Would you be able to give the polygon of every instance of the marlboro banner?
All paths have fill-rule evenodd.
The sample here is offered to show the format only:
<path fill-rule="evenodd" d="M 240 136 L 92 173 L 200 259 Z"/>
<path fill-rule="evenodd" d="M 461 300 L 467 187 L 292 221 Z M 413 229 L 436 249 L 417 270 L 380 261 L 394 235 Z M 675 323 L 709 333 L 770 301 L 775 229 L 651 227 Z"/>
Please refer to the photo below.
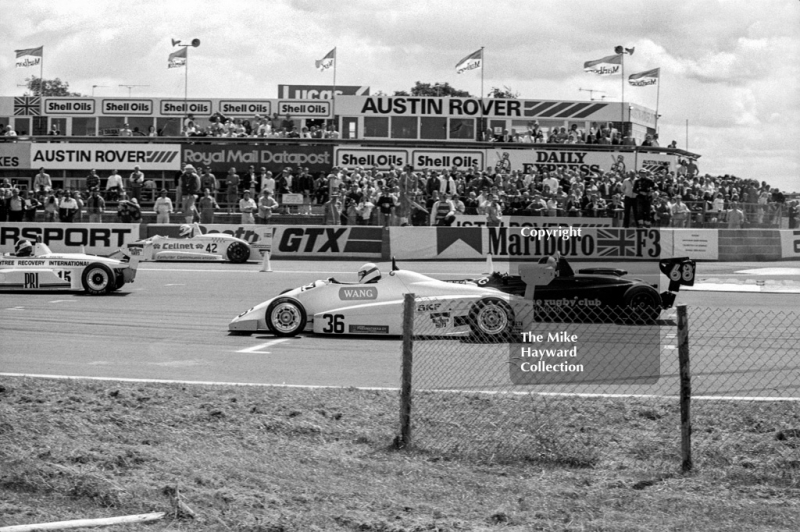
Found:
<path fill-rule="evenodd" d="M 660 75 L 660 68 L 656 68 L 651 70 L 630 75 L 628 81 L 630 86 L 648 86 L 655 85 L 658 83 Z"/>
<path fill-rule="evenodd" d="M 16 56 L 16 68 L 24 68 L 41 65 L 43 54 L 43 46 L 36 48 L 15 50 Z"/>
<path fill-rule="evenodd" d="M 584 71 L 588 73 L 593 73 L 599 75 L 615 75 L 621 73 L 621 68 L 622 54 L 608 56 L 597 60 L 589 61 L 584 63 Z"/>
<path fill-rule="evenodd" d="M 483 49 L 480 49 L 467 56 L 457 63 L 456 68 L 456 73 L 459 74 L 469 70 L 477 69 L 482 67 L 482 57 Z"/>
<path fill-rule="evenodd" d="M 168 68 L 177 68 L 186 66 L 187 53 L 187 49 L 184 47 L 179 50 L 170 54 L 168 60 Z"/>

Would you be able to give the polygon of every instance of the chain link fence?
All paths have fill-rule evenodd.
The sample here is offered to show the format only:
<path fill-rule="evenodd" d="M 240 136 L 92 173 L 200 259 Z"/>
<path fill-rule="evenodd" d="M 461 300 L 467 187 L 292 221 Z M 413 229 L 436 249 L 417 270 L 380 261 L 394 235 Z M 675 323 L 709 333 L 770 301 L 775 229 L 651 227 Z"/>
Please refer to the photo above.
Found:
<path fill-rule="evenodd" d="M 672 468 L 687 459 L 685 444 L 691 423 L 693 464 L 732 466 L 743 475 L 767 475 L 778 484 L 800 484 L 800 312 L 688 308 L 683 347 L 686 370 L 684 420 L 682 427 L 678 310 L 655 310 L 646 306 L 628 307 L 577 308 L 566 303 L 541 307 L 498 300 L 487 306 L 473 299 L 450 300 L 418 298 L 408 300 L 407 326 L 413 324 L 413 333 L 405 337 L 400 439 L 418 451 L 444 458 L 495 461 L 525 461 L 574 467 L 592 467 L 601 461 L 648 462 L 648 466 Z"/>

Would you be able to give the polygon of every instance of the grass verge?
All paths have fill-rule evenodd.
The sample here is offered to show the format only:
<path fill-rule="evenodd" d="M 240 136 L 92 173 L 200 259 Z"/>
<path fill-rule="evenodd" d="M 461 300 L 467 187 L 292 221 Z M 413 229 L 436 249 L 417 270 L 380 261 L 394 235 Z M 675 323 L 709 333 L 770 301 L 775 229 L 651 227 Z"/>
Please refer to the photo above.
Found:
<path fill-rule="evenodd" d="M 171 518 L 145 527 L 149 530 L 309 531 L 314 530 L 409 531 L 436 530 L 552 530 L 556 531 L 795 530 L 800 519 L 800 430 L 800 408 L 794 403 L 695 402 L 696 472 L 685 475 L 679 473 L 678 416 L 674 403 L 631 399 L 544 398 L 536 396 L 438 396 L 436 408 L 460 412 L 447 426 L 434 419 L 418 419 L 419 447 L 396 452 L 391 446 L 399 418 L 397 393 L 348 389 L 303 389 L 207 386 L 4 378 L 0 380 L 0 526 L 173 510 L 164 488 L 178 489 L 183 502 L 195 512 L 195 518 Z M 497 431 L 496 416 L 512 412 L 515 421 Z"/>

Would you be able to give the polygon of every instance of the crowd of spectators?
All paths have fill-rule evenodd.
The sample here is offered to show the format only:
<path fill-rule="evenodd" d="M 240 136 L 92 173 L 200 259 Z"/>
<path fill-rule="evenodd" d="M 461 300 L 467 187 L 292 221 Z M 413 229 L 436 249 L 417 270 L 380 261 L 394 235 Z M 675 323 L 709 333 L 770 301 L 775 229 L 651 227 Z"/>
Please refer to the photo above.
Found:
<path fill-rule="evenodd" d="M 217 113 L 209 118 L 207 124 L 203 125 L 191 114 L 183 122 L 182 135 L 190 137 L 216 137 L 239 138 L 251 137 L 260 138 L 298 138 L 321 139 L 340 139 L 340 134 L 333 123 L 323 124 L 325 123 L 299 127 L 297 121 L 292 119 L 290 114 L 282 118 L 276 113 L 272 115 L 255 115 L 253 119 L 231 118 Z M 151 131 L 150 136 L 155 136 Z"/>
<path fill-rule="evenodd" d="M 787 201 L 782 192 L 764 182 L 736 177 L 701 175 L 694 160 L 681 160 L 676 172 L 662 170 L 627 170 L 622 161 L 617 161 L 610 170 L 597 172 L 561 167 L 553 171 L 524 172 L 501 167 L 439 170 L 404 168 L 382 171 L 371 168 L 333 168 L 328 172 L 310 173 L 308 168 L 285 168 L 277 174 L 252 165 L 240 175 L 235 167 L 217 178 L 210 167 L 185 166 L 174 178 L 175 203 L 167 189 L 159 191 L 137 166 L 126 178 L 114 169 L 103 179 L 92 169 L 82 190 L 53 190 L 50 177 L 42 167 L 33 180 L 33 191 L 17 191 L 6 179 L 0 191 L 0 220 L 34 220 L 37 209 L 44 211 L 46 221 L 96 221 L 109 203 L 115 204 L 120 221 L 139 221 L 143 201 L 151 202 L 161 224 L 170 222 L 170 214 L 181 213 L 180 221 L 211 223 L 217 213 L 240 214 L 242 223 L 268 223 L 273 213 L 309 214 L 322 212 L 326 224 L 369 225 L 451 225 L 459 214 L 484 216 L 488 225 L 500 225 L 503 216 L 548 216 L 614 218 L 624 227 L 688 227 L 702 225 L 713 227 L 745 227 L 757 224 L 779 225 L 781 216 L 788 216 L 790 227 L 796 227 L 800 212 L 800 201 Z M 294 194 L 292 202 L 281 205 L 286 194 Z"/>

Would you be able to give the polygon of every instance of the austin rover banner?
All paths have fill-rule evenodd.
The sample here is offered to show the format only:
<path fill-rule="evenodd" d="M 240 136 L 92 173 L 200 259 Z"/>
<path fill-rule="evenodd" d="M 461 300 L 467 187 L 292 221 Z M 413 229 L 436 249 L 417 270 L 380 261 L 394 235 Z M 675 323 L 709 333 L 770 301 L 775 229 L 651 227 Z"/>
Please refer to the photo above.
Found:
<path fill-rule="evenodd" d="M 35 243 L 38 236 L 53 252 L 62 253 L 80 253 L 82 248 L 89 254 L 102 255 L 108 255 L 115 252 L 125 244 L 138 240 L 140 236 L 140 224 L 50 224 L 15 222 L 4 222 L 0 228 L 0 252 L 13 252 L 15 242 L 19 239 L 23 238 Z"/>
<path fill-rule="evenodd" d="M 220 179 L 233 167 L 241 174 L 247 171 L 250 165 L 254 165 L 257 172 L 263 167 L 274 173 L 280 172 L 286 167 L 292 167 L 295 171 L 298 167 L 309 168 L 310 173 L 323 172 L 329 172 L 333 164 L 332 152 L 331 148 L 324 146 L 264 145 L 232 144 L 234 145 L 184 145 L 182 159 L 184 163 L 190 163 L 196 166 L 210 166 Z"/>
<path fill-rule="evenodd" d="M 31 149 L 29 168 L 36 169 L 43 167 L 54 170 L 88 170 L 90 169 L 127 171 L 139 166 L 142 171 L 154 170 L 179 170 L 181 166 L 181 145 L 177 144 L 99 144 L 33 143 Z"/>

